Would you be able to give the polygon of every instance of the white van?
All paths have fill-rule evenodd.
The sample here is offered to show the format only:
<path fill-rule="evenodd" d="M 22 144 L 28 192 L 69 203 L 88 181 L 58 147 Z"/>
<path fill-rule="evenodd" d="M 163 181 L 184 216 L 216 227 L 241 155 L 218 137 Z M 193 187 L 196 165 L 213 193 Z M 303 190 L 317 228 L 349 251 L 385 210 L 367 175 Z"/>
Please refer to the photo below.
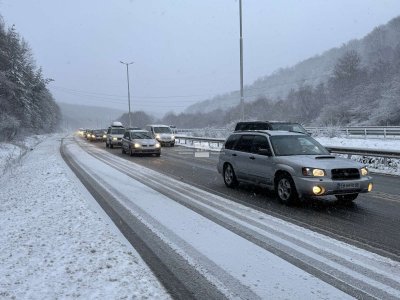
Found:
<path fill-rule="evenodd" d="M 150 132 L 155 139 L 163 146 L 167 145 L 172 146 L 176 145 L 175 144 L 175 136 L 173 132 L 169 126 L 165 125 L 146 125 L 146 130 Z"/>
<path fill-rule="evenodd" d="M 122 144 L 122 138 L 125 132 L 125 128 L 122 124 L 121 122 L 113 122 L 110 127 L 109 126 L 107 131 L 106 138 L 106 147 L 108 147 L 112 148 L 115 146 L 121 146 Z"/>

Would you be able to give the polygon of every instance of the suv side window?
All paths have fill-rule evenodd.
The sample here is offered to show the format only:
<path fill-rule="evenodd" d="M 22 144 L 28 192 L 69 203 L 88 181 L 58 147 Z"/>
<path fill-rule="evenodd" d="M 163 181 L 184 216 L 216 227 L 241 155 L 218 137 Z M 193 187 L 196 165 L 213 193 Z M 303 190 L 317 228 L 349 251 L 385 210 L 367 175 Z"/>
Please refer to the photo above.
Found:
<path fill-rule="evenodd" d="M 225 143 L 225 149 L 233 149 L 234 146 L 239 139 L 240 137 L 240 135 L 236 134 L 234 134 L 230 136 Z"/>
<path fill-rule="evenodd" d="M 234 150 L 244 152 L 251 152 L 254 136 L 255 135 L 242 135 L 240 139 L 237 143 L 234 149 Z"/>
<path fill-rule="evenodd" d="M 253 153 L 258 155 L 259 149 L 266 149 L 270 150 L 270 146 L 266 137 L 258 135 L 254 137 L 252 146 L 251 151 Z"/>

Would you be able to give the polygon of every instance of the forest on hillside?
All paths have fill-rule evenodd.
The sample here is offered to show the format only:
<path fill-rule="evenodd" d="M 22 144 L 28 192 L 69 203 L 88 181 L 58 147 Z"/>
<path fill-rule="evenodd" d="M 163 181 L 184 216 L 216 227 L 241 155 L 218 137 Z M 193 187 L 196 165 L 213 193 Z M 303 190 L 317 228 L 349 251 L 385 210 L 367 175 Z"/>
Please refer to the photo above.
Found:
<path fill-rule="evenodd" d="M 348 51 L 341 57 L 337 61 L 327 83 L 321 83 L 315 86 L 303 84 L 289 92 L 288 96 L 282 99 L 270 99 L 261 95 L 257 100 L 250 102 L 245 102 L 244 111 L 246 120 L 281 120 L 298 122 L 309 126 L 313 125 L 321 126 L 372 125 L 391 126 L 400 124 L 400 43 L 393 49 L 386 49 L 386 53 L 369 67 L 363 64 L 360 54 L 354 50 Z M 241 117 L 241 107 L 238 105 L 226 110 L 219 109 L 204 113 L 184 113 L 176 114 L 172 112 L 168 113 L 160 120 L 155 121 L 164 124 L 174 125 L 180 128 L 232 127 Z M 136 112 L 132 117 L 134 126 L 140 126 L 155 120 L 143 112 Z M 127 123 L 128 119 L 127 113 L 121 120 Z"/>
<path fill-rule="evenodd" d="M 319 78 L 325 80 L 315 81 L 300 80 L 283 97 L 271 97 L 265 93 L 261 93 L 251 101 L 245 96 L 245 119 L 254 120 L 279 120 L 296 121 L 306 125 L 335 126 L 358 125 L 400 125 L 400 17 L 391 20 L 387 25 L 378 27 L 363 39 L 352 41 L 340 48 L 328 51 L 323 57 L 315 58 L 303 62 L 297 66 L 280 72 L 282 78 L 290 78 L 292 73 L 300 74 L 303 78 L 312 77 L 319 72 Z M 221 108 L 210 111 L 184 112 L 180 114 L 170 113 L 166 114 L 161 122 L 167 124 L 173 124 L 181 128 L 225 127 L 239 120 L 241 110 L 240 105 Z M 331 64 L 330 71 L 327 73 L 325 66 Z M 319 67 L 318 63 L 322 63 L 325 68 Z M 262 80 L 254 84 L 260 85 Z M 207 103 L 202 103 L 204 108 Z M 326 63 L 334 58 L 332 62 Z"/>
<path fill-rule="evenodd" d="M 54 132 L 57 128 L 61 117 L 60 110 L 46 86 L 51 80 L 44 77 L 41 68 L 37 67 L 30 48 L 28 44 L 17 32 L 14 26 L 8 28 L 7 29 L 0 15 L 0 141 L 10 140 L 19 134 L 37 134 Z"/>

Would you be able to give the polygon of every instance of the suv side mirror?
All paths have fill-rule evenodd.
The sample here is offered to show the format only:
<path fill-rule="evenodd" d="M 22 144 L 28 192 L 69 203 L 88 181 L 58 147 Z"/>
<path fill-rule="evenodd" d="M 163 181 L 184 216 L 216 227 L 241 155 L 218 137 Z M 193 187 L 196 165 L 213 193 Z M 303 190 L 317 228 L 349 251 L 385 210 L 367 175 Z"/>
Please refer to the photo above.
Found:
<path fill-rule="evenodd" d="M 270 149 L 268 149 L 260 148 L 259 150 L 258 148 L 258 153 L 256 154 L 267 156 L 271 156 L 272 154 Z"/>

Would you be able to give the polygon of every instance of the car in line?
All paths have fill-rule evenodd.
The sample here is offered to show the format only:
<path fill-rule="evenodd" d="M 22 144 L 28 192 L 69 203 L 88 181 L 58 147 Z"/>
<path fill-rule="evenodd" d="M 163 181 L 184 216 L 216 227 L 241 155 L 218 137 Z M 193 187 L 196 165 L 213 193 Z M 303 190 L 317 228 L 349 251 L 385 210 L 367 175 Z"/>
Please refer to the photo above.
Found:
<path fill-rule="evenodd" d="M 104 130 L 100 129 L 95 129 L 90 131 L 87 136 L 87 139 L 92 142 L 97 141 L 103 141 L 104 139 Z"/>
<path fill-rule="evenodd" d="M 252 130 L 279 130 L 309 134 L 305 128 L 300 124 L 295 122 L 281 121 L 241 121 L 243 122 L 238 122 L 235 127 L 235 131 Z"/>
<path fill-rule="evenodd" d="M 123 123 L 119 122 L 116 121 L 112 123 L 110 127 L 108 127 L 105 140 L 106 146 L 106 148 L 114 148 L 114 146 L 121 146 L 122 144 L 122 136 L 123 138 L 125 131 L 125 127 L 121 124 Z"/>
<path fill-rule="evenodd" d="M 168 146 L 166 145 L 173 147 L 175 144 L 175 135 L 174 135 L 172 130 L 169 126 L 165 125 L 147 125 L 146 124 L 145 129 L 151 133 L 153 137 L 154 138 L 163 146 Z"/>
<path fill-rule="evenodd" d="M 355 200 L 359 193 L 366 193 L 371 191 L 373 187 L 372 179 L 366 166 L 351 160 L 332 155 L 325 148 L 309 135 L 285 131 L 267 131 L 241 131 L 235 132 L 228 137 L 219 156 L 218 171 L 223 177 L 226 187 L 234 188 L 241 182 L 251 183 L 267 187 L 275 191 L 279 200 L 286 204 L 292 204 L 300 200 L 310 197 L 324 197 L 333 194 L 337 200 L 349 203 Z"/>
<path fill-rule="evenodd" d="M 82 137 L 87 139 L 87 137 L 90 131 L 90 129 L 84 129 L 83 132 Z"/>
<path fill-rule="evenodd" d="M 122 144 L 121 148 L 122 154 L 128 154 L 131 156 L 138 154 L 147 154 L 159 156 L 161 155 L 161 146 L 159 142 L 152 137 L 151 133 L 145 130 L 128 130 L 127 132 L 126 130 L 122 139 Z"/>

